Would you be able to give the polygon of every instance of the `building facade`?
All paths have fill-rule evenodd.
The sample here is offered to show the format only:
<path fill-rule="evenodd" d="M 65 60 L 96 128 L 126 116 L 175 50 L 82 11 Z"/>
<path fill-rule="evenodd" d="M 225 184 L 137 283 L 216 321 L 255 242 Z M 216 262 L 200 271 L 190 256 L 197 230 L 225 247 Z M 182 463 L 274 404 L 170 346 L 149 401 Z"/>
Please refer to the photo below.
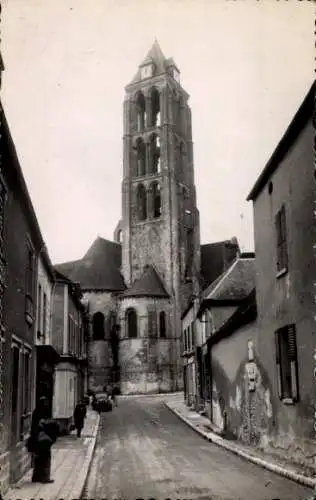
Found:
<path fill-rule="evenodd" d="M 37 269 L 37 296 L 36 319 L 36 404 L 38 404 L 40 398 L 44 396 L 48 399 L 48 403 L 50 416 L 52 416 L 52 409 L 54 389 L 55 366 L 59 359 L 59 356 L 56 350 L 56 344 L 52 329 L 52 303 L 55 286 L 55 277 L 53 267 L 50 260 L 45 246 L 40 253 L 38 258 Z"/>
<path fill-rule="evenodd" d="M 5 269 L 5 284 L 3 296 L 3 324 L 1 348 L 1 378 L 2 398 L 1 421 L 1 469 L 3 492 L 6 488 L 9 480 L 17 481 L 30 466 L 30 458 L 24 445 L 30 431 L 31 415 L 35 402 L 36 354 L 35 346 L 37 267 L 38 257 L 44 245 L 42 237 L 24 179 L 6 119 L 3 112 L 1 123 L 1 149 L 2 157 L 1 168 L 6 190 L 6 199 L 4 209 L 2 203 L 2 232 L 5 252 L 1 255 L 1 262 Z"/>
<path fill-rule="evenodd" d="M 260 334 L 256 348 L 265 371 L 270 375 L 274 425 L 261 437 L 262 445 L 275 452 L 280 451 L 287 456 L 305 465 L 310 465 L 315 451 L 314 408 L 316 397 L 313 373 L 315 362 L 313 356 L 315 347 L 314 296 L 315 257 L 313 250 L 315 239 L 314 136 L 313 121 L 315 85 L 313 85 L 286 132 L 248 197 L 253 202 L 256 261 L 256 284 L 259 328 Z"/>
<path fill-rule="evenodd" d="M 67 434 L 73 421 L 73 417 L 75 406 L 83 397 L 87 389 L 87 356 L 86 343 L 87 335 L 86 331 L 85 308 L 81 301 L 82 297 L 82 293 L 79 285 L 72 282 L 64 276 L 57 272 L 53 299 L 53 334 L 55 337 L 56 350 L 59 356 L 59 360 L 55 368 L 55 373 L 52 416 L 59 424 L 61 433 Z"/>

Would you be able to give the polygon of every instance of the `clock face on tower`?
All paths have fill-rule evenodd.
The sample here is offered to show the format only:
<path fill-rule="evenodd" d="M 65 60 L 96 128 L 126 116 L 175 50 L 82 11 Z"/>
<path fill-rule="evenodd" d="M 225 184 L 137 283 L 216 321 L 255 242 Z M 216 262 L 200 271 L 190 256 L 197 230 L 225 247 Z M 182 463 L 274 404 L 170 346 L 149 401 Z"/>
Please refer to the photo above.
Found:
<path fill-rule="evenodd" d="M 143 79 L 152 77 L 153 73 L 153 68 L 152 64 L 148 64 L 150 65 L 143 66 L 141 69 L 141 78 Z"/>

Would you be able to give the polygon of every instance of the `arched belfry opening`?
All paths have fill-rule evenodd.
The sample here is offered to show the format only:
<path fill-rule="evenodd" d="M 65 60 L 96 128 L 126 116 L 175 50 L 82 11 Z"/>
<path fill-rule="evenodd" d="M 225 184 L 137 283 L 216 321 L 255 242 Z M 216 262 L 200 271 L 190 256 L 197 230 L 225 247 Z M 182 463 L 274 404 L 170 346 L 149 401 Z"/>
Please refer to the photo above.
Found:
<path fill-rule="evenodd" d="M 154 87 L 151 91 L 151 122 L 150 126 L 153 127 L 159 127 L 161 123 L 160 100 L 160 95 L 157 89 Z"/>
<path fill-rule="evenodd" d="M 146 104 L 144 95 L 142 92 L 138 92 L 136 98 L 136 124 L 137 132 L 141 132 L 145 129 L 146 119 Z"/>
<path fill-rule="evenodd" d="M 146 220 L 147 216 L 147 195 L 145 186 L 143 184 L 139 184 L 137 187 L 136 199 L 137 201 L 137 207 L 138 221 L 142 221 Z"/>
<path fill-rule="evenodd" d="M 136 143 L 135 151 L 136 153 L 136 173 L 135 171 L 136 176 L 144 176 L 146 173 L 146 147 L 144 142 L 142 138 L 139 138 Z"/>
<path fill-rule="evenodd" d="M 152 183 L 150 188 L 151 202 L 152 217 L 154 218 L 158 218 L 162 215 L 162 211 L 161 188 L 159 183 L 155 181 L 155 182 Z"/>
<path fill-rule="evenodd" d="M 158 135 L 156 134 L 152 134 L 150 138 L 148 146 L 149 150 L 149 152 L 148 159 L 149 157 L 148 173 L 150 173 L 155 174 L 160 173 L 161 169 L 160 154 L 160 139 Z"/>

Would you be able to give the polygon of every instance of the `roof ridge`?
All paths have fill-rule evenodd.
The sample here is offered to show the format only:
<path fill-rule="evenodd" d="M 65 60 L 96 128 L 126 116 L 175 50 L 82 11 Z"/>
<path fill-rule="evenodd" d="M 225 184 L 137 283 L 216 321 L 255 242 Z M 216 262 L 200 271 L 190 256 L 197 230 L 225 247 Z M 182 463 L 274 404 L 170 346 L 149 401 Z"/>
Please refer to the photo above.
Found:
<path fill-rule="evenodd" d="M 213 290 L 212 289 L 210 293 L 212 296 L 215 292 L 223 282 L 225 278 L 229 277 L 228 276 L 236 266 L 239 259 L 237 258 L 231 263 L 230 267 L 223 272 L 219 277 L 220 278 Z"/>

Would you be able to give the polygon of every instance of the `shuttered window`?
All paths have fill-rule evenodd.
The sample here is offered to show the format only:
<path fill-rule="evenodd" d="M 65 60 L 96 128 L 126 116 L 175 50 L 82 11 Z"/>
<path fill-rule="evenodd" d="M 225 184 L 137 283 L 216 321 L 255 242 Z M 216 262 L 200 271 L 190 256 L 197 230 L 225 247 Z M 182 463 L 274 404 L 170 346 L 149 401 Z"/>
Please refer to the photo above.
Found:
<path fill-rule="evenodd" d="M 195 323 L 193 321 L 191 324 L 191 335 L 192 341 L 191 348 L 194 348 L 196 341 L 195 337 L 196 335 Z"/>
<path fill-rule="evenodd" d="M 285 209 L 284 204 L 276 215 L 275 220 L 276 233 L 277 255 L 277 271 L 280 272 L 288 269 L 288 256 L 287 245 L 286 222 L 286 216 Z"/>
<path fill-rule="evenodd" d="M 278 384 L 278 392 L 281 400 L 287 400 L 298 401 L 298 371 L 297 354 L 296 335 L 295 326 L 293 323 L 292 325 L 288 325 L 276 331 L 275 335 L 276 351 L 277 376 Z"/>

